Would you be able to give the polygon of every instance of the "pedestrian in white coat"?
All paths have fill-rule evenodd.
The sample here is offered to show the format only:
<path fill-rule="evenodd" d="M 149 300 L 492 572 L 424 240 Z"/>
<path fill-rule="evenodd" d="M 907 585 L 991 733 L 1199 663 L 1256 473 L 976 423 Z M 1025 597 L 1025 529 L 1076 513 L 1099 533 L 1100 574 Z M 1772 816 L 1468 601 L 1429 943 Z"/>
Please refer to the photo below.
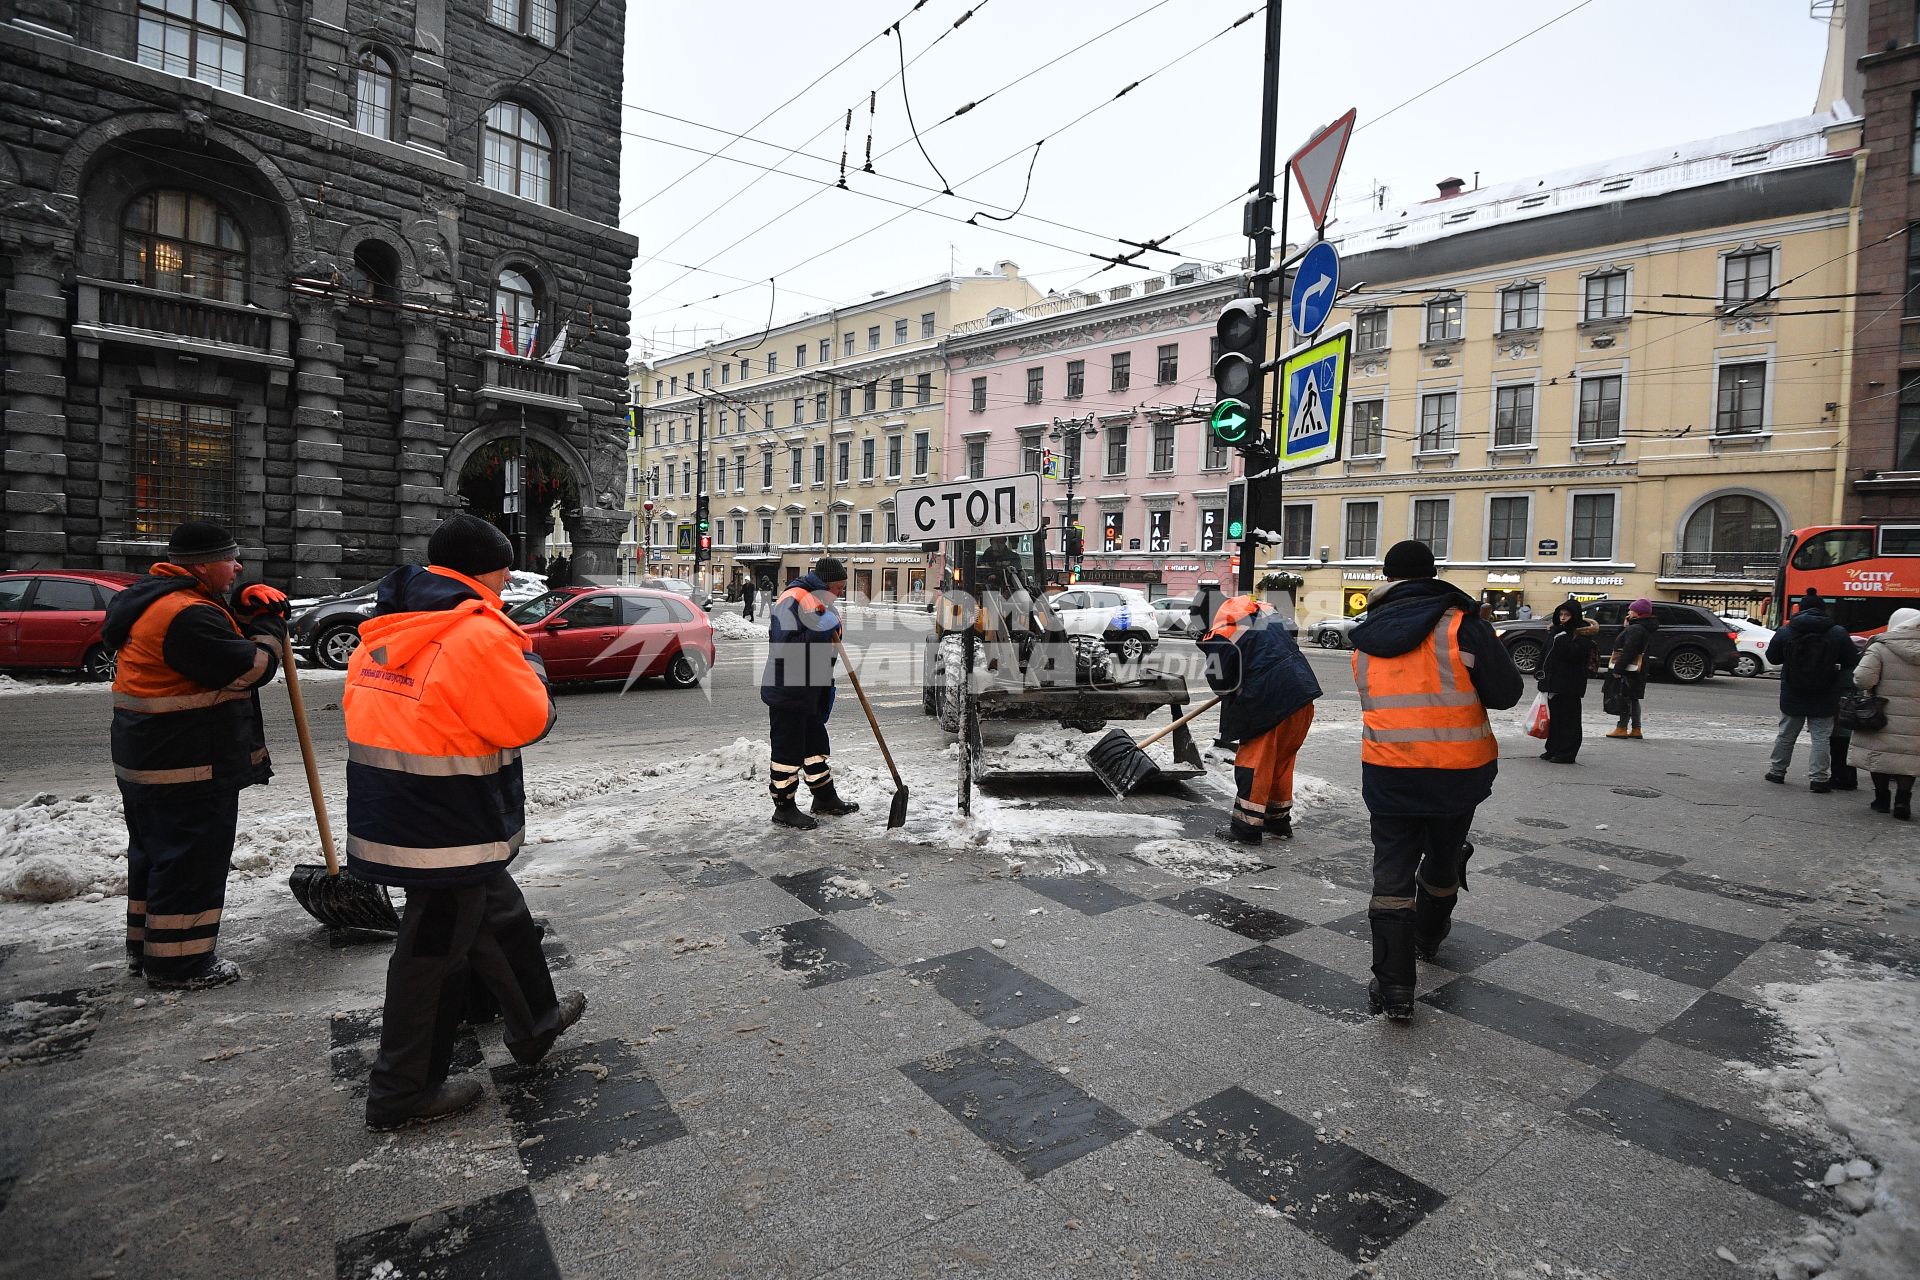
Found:
<path fill-rule="evenodd" d="M 1871 810 L 1909 821 L 1915 777 L 1920 775 L 1920 609 L 1902 608 L 1891 614 L 1887 631 L 1872 638 L 1854 673 L 1855 686 L 1886 699 L 1887 726 L 1882 730 L 1855 730 L 1855 745 L 1866 752 L 1859 763 L 1870 771 L 1875 793 Z"/>

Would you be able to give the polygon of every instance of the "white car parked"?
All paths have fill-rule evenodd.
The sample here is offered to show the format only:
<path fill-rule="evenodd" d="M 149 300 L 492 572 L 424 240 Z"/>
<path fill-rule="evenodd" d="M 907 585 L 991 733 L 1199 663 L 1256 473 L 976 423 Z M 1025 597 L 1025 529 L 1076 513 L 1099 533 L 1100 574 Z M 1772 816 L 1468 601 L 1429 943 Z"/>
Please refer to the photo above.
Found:
<path fill-rule="evenodd" d="M 1735 633 L 1736 659 L 1732 670 L 1735 675 L 1753 677 L 1772 672 L 1776 667 L 1767 659 L 1766 650 L 1775 632 L 1747 619 L 1723 617 L 1728 629 Z"/>
<path fill-rule="evenodd" d="M 1151 600 L 1156 625 L 1163 635 L 1179 635 L 1190 634 L 1192 597 L 1163 597 Z"/>
<path fill-rule="evenodd" d="M 1097 637 L 1124 662 L 1135 662 L 1157 646 L 1160 637 L 1153 607 L 1144 592 L 1128 588 L 1087 586 L 1073 588 L 1052 597 L 1050 602 L 1069 634 Z"/>

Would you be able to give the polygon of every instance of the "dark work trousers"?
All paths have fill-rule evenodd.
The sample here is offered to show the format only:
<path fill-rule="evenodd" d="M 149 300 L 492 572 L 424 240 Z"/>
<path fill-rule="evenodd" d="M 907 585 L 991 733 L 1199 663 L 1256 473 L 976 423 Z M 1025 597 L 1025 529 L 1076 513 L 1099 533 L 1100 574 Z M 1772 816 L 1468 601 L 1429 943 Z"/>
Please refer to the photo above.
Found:
<path fill-rule="evenodd" d="M 1830 737 L 1830 784 L 1836 790 L 1856 790 L 1858 786 L 1858 768 L 1849 763 L 1851 731 L 1835 731 Z"/>
<path fill-rule="evenodd" d="M 420 1094 L 445 1080 L 471 978 L 484 985 L 498 1004 L 505 1022 L 505 1044 L 510 1051 L 557 1030 L 558 1002 L 541 944 L 541 930 L 534 924 L 519 886 L 504 869 L 481 883 L 453 888 L 409 889 L 396 946 L 389 964 L 380 1051 L 370 1073 L 367 1117 L 375 1122 L 402 1117 Z"/>
<path fill-rule="evenodd" d="M 1434 935 L 1450 920 L 1460 883 L 1463 851 L 1474 815 L 1470 813 L 1434 816 L 1371 815 L 1371 831 L 1374 848 L 1374 882 L 1369 914 L 1374 953 L 1372 971 L 1383 987 L 1412 988 L 1415 984 L 1415 934 Z"/>
<path fill-rule="evenodd" d="M 238 789 L 199 793 L 190 800 L 131 798 L 123 789 L 123 808 L 129 836 L 126 941 L 130 968 L 164 979 L 195 978 L 213 964 L 237 824 Z"/>
<path fill-rule="evenodd" d="M 817 793 L 833 787 L 829 763 L 830 746 L 826 724 L 819 711 L 813 708 L 794 709 L 769 706 L 770 726 L 770 793 L 777 804 L 794 801 L 803 775 L 810 790 Z"/>
<path fill-rule="evenodd" d="M 1550 695 L 1548 699 L 1549 721 L 1549 732 L 1544 744 L 1544 756 L 1573 762 L 1583 743 L 1583 729 L 1581 720 L 1582 698 L 1577 694 Z"/>

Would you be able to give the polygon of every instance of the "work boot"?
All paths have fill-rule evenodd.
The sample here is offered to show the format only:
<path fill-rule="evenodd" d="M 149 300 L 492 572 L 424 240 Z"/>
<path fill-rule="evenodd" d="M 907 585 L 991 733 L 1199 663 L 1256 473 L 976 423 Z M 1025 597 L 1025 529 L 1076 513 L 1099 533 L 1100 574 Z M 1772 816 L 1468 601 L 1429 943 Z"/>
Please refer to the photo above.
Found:
<path fill-rule="evenodd" d="M 1294 836 L 1291 821 L 1291 809 L 1269 810 L 1266 816 L 1265 833 L 1280 839 L 1290 840 Z"/>
<path fill-rule="evenodd" d="M 1412 1021 L 1415 992 L 1414 987 L 1384 986 L 1377 977 L 1370 981 L 1368 990 L 1369 1012 L 1376 1015 L 1384 1013 L 1390 1021 L 1406 1023 Z"/>
<path fill-rule="evenodd" d="M 561 998 L 558 1004 L 556 1024 L 551 1031 L 538 1034 L 525 1041 L 508 1043 L 506 1046 L 517 1062 L 524 1066 L 534 1066 L 545 1057 L 558 1037 L 580 1020 L 587 1006 L 587 998 L 582 992 L 574 991 Z"/>
<path fill-rule="evenodd" d="M 1215 833 L 1216 837 L 1231 843 L 1257 846 L 1262 843 L 1263 833 L 1260 829 L 1245 826 L 1235 823 L 1223 828 L 1217 829 Z"/>
<path fill-rule="evenodd" d="M 1604 735 L 1606 738 L 1615 739 L 1625 739 L 1631 736 L 1628 730 L 1623 727 L 1617 727 Z"/>
<path fill-rule="evenodd" d="M 1415 922 L 1401 914 L 1386 916 L 1372 916 L 1369 921 L 1373 951 L 1373 980 L 1369 990 L 1370 1009 L 1374 1012 L 1385 1011 L 1391 1019 L 1402 1021 L 1409 1019 L 1416 983 L 1415 958 Z"/>
<path fill-rule="evenodd" d="M 1416 887 L 1416 918 L 1413 948 L 1420 959 L 1430 962 L 1434 961 L 1438 948 L 1450 933 L 1452 913 L 1457 902 L 1457 894 L 1440 896 L 1429 893 L 1424 885 Z"/>
<path fill-rule="evenodd" d="M 161 977 L 149 975 L 146 980 L 149 988 L 156 990 L 178 990 L 183 991 L 211 989 L 233 983 L 241 978 L 241 971 L 235 962 L 215 957 L 209 965 L 198 973 L 188 977 Z"/>
<path fill-rule="evenodd" d="M 776 802 L 776 808 L 771 818 L 773 823 L 804 831 L 814 829 L 819 825 L 815 818 L 800 810 L 792 798 Z"/>
<path fill-rule="evenodd" d="M 839 796 L 834 784 L 829 785 L 812 793 L 811 813 L 815 816 L 844 816 L 857 812 L 860 807 L 858 803 L 849 801 Z"/>
<path fill-rule="evenodd" d="M 1771 783 L 1784 785 L 1786 779 L 1784 773 L 1778 772 L 1770 772 L 1765 775 L 1765 780 Z"/>
<path fill-rule="evenodd" d="M 479 1082 L 470 1076 L 454 1080 L 443 1081 L 426 1089 L 409 1105 L 396 1108 L 383 1107 L 377 1111 L 370 1102 L 364 1119 L 368 1129 L 377 1132 L 396 1130 L 410 1125 L 430 1123 L 465 1111 L 480 1101 L 484 1092 Z"/>

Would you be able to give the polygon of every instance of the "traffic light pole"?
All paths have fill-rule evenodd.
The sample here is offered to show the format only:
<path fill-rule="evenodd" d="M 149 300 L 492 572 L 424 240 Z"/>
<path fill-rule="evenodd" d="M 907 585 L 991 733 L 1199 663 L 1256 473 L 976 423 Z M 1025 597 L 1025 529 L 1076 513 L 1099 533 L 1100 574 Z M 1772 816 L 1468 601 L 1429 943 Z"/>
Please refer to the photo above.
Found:
<path fill-rule="evenodd" d="M 1283 0 L 1267 0 L 1266 11 L 1262 116 L 1258 184 L 1254 199 L 1261 213 L 1254 231 L 1254 269 L 1263 299 L 1273 296 L 1273 283 L 1265 274 L 1273 260 L 1273 204 L 1276 191 L 1276 167 L 1279 83 Z M 1240 564 L 1236 579 L 1236 594 L 1252 593 L 1256 552 L 1255 522 L 1249 518 L 1240 546 Z M 1266 374 L 1260 374 L 1261 408 L 1266 409 Z M 1284 253 L 1284 192 L 1280 192 L 1283 212 L 1281 234 Z"/>
<path fill-rule="evenodd" d="M 696 451 L 696 471 L 697 475 L 695 523 L 696 527 L 693 551 L 694 561 L 693 581 L 697 589 L 705 587 L 701 575 L 704 559 L 699 528 L 699 513 L 707 499 L 707 482 L 705 445 L 708 409 L 706 399 L 702 398 L 699 405 Z"/>

